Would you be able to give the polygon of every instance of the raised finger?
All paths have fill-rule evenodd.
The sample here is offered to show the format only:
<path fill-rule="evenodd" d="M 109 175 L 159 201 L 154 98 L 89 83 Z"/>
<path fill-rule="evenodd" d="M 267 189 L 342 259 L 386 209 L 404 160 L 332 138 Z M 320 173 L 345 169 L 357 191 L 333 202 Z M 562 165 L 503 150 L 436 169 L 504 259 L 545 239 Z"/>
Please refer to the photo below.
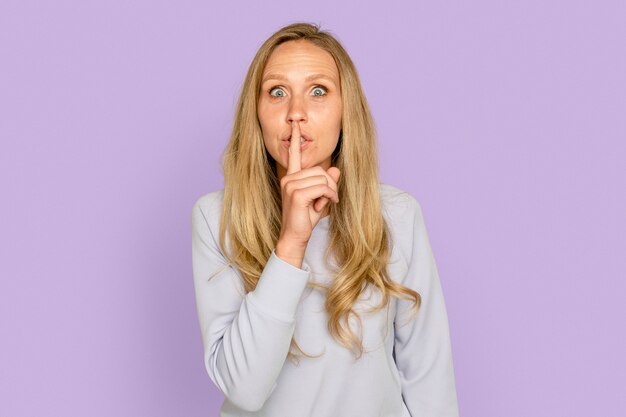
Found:
<path fill-rule="evenodd" d="M 300 132 L 299 123 L 295 120 L 292 124 L 292 129 L 291 140 L 289 148 L 287 176 L 294 173 L 301 171 L 301 164 L 300 141 Z"/>

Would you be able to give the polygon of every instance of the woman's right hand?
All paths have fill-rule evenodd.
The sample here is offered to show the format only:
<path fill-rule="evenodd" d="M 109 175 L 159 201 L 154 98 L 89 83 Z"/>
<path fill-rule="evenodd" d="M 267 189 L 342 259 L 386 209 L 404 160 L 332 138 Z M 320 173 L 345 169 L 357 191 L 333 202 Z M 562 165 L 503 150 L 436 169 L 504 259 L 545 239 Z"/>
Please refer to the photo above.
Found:
<path fill-rule="evenodd" d="M 291 260 L 293 264 L 301 264 L 305 250 L 313 230 L 319 221 L 326 205 L 331 201 L 336 203 L 339 201 L 337 183 L 341 173 L 337 167 L 330 167 L 327 171 L 319 166 L 301 169 L 300 131 L 298 122 L 292 122 L 292 139 L 289 147 L 288 166 L 287 173 L 280 179 L 282 200 L 282 225 L 279 239 L 276 249 L 276 255 L 287 260 Z"/>

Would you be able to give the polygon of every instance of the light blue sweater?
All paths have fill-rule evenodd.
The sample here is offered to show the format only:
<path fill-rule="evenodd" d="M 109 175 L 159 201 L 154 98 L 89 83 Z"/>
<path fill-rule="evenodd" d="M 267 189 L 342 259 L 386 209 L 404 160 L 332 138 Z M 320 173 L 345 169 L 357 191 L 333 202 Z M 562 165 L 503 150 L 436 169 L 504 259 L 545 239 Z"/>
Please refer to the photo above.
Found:
<path fill-rule="evenodd" d="M 458 410 L 448 320 L 443 293 L 420 205 L 411 195 L 392 186 L 380 183 L 383 212 L 391 231 L 392 253 L 388 270 L 394 280 L 419 292 L 422 298 L 422 307 L 411 322 L 410 301 L 392 297 L 388 306 L 373 314 L 364 311 L 380 302 L 379 292 L 367 288 L 353 309 L 361 316 L 362 326 L 352 317 L 349 322 L 358 338 L 362 334 L 365 353 L 358 360 L 328 333 L 323 292 L 306 285 L 309 280 L 328 284 L 333 277 L 322 256 L 328 243 L 329 217 L 323 217 L 313 230 L 301 269 L 279 258 L 272 252 L 254 290 L 244 295 L 240 272 L 232 266 L 224 268 L 226 260 L 218 245 L 220 215 L 223 201 L 223 189 L 198 197 L 192 209 L 192 259 L 196 302 L 204 350 L 204 363 L 209 376 L 225 397 L 220 417 L 458 417 Z M 293 335 L 303 351 L 311 355 L 324 354 L 317 358 L 300 357 L 298 366 L 286 358 Z M 221 269 L 210 281 L 208 276 Z"/>

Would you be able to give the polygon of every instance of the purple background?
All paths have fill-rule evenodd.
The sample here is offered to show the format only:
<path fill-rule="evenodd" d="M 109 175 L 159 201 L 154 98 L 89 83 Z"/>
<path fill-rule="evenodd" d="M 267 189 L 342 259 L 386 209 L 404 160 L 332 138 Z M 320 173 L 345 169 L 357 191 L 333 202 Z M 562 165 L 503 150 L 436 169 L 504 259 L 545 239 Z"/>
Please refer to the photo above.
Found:
<path fill-rule="evenodd" d="M 412 193 L 422 205 L 446 296 L 461 414 L 468 417 L 625 416 L 625 328 L 626 144 L 626 4 L 622 1 L 491 1 L 418 3 L 378 2 L 365 7 L 362 2 L 224 2 L 218 6 L 202 1 L 68 1 L 40 2 L 3 0 L 0 4 L 0 131 L 1 240 L 0 321 L 1 326 L 0 411 L 1 416 L 215 416 L 223 398 L 205 372 L 194 296 L 191 263 L 190 218 L 192 203 L 202 194 L 222 188 L 219 160 L 231 128 L 235 102 L 248 65 L 263 40 L 283 25 L 297 21 L 317 22 L 338 36 L 356 63 L 379 130 L 382 180 Z"/>

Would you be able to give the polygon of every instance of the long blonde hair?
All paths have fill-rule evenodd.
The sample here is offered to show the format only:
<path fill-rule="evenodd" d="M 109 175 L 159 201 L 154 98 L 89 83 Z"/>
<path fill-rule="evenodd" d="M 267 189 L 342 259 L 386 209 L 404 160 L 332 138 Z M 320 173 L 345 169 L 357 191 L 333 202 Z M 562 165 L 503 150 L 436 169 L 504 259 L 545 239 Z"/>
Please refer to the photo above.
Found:
<path fill-rule="evenodd" d="M 354 64 L 342 45 L 328 32 L 321 31 L 316 24 L 296 23 L 281 28 L 266 40 L 257 52 L 249 67 L 237 104 L 232 133 L 222 156 L 222 163 L 225 184 L 219 236 L 219 244 L 228 261 L 240 271 L 246 293 L 254 289 L 270 255 L 278 240 L 282 219 L 282 209 L 280 185 L 273 159 L 266 150 L 257 114 L 262 76 L 267 61 L 274 49 L 282 43 L 294 40 L 307 40 L 331 54 L 339 70 L 341 91 L 343 103 L 342 128 L 337 147 L 332 156 L 332 164 L 341 170 L 341 178 L 338 184 L 339 204 L 330 204 L 329 243 L 325 253 L 325 260 L 332 256 L 339 267 L 330 287 L 311 282 L 307 285 L 319 288 L 326 292 L 325 308 L 328 315 L 328 331 L 340 344 L 361 356 L 363 352 L 362 339 L 358 340 L 348 323 L 347 329 L 342 322 L 355 314 L 352 307 L 368 284 L 378 288 L 382 295 L 381 303 L 371 311 L 378 311 L 386 306 L 391 296 L 413 300 L 413 307 L 419 308 L 421 301 L 419 293 L 394 281 L 388 274 L 387 267 L 390 256 L 390 232 L 382 214 L 379 184 L 375 126 Z M 308 357 L 318 357 L 304 353 L 293 337 L 290 345 Z M 225 238 L 227 230 L 232 253 L 227 252 Z M 290 348 L 288 359 L 298 360 Z"/>

